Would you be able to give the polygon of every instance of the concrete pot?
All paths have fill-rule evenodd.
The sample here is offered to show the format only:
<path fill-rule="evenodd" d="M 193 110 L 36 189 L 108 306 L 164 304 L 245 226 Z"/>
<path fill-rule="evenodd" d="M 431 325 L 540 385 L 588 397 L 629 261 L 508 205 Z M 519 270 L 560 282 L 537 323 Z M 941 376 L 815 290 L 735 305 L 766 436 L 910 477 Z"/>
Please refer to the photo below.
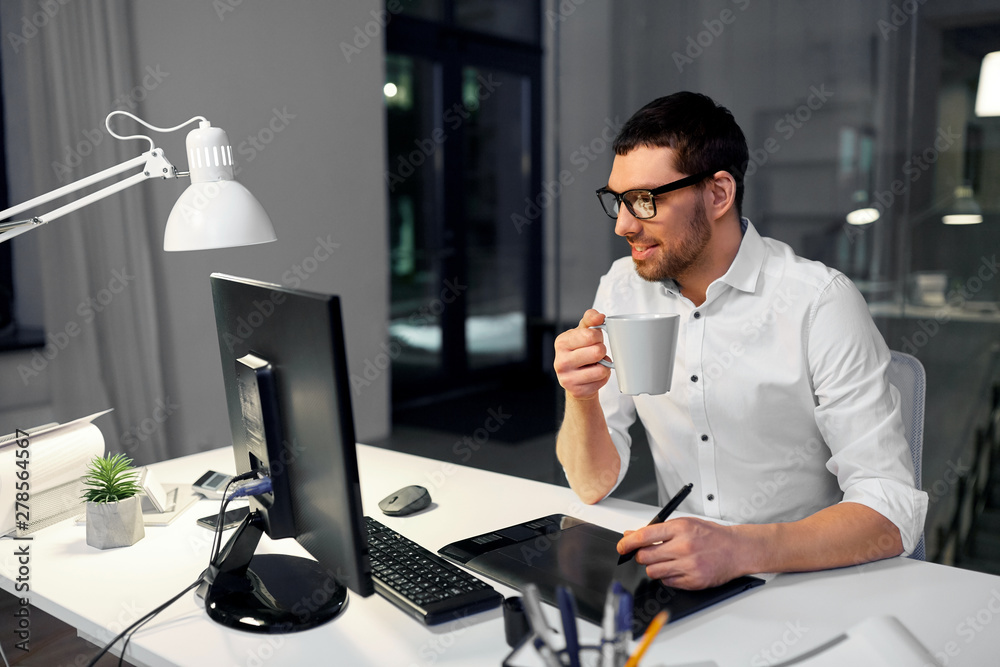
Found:
<path fill-rule="evenodd" d="M 108 503 L 86 502 L 86 539 L 88 545 L 101 549 L 129 546 L 144 538 L 144 525 L 140 499 L 137 495 L 121 501 Z"/>

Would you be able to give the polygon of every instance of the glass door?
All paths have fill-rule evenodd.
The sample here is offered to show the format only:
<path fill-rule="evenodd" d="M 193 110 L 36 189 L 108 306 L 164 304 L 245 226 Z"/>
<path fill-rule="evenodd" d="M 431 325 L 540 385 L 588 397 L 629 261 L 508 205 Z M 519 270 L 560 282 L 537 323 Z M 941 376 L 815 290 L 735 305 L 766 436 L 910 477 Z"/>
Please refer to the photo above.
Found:
<path fill-rule="evenodd" d="M 540 339 L 529 325 L 541 311 L 541 225 L 520 225 L 526 204 L 538 195 L 540 175 L 540 91 L 541 52 L 537 45 L 462 28 L 452 8 L 452 20 L 429 21 L 405 15 L 395 17 L 387 29 L 385 97 L 388 145 L 386 179 L 389 201 L 391 287 L 390 332 L 393 355 L 393 401 L 394 409 L 537 373 Z"/>

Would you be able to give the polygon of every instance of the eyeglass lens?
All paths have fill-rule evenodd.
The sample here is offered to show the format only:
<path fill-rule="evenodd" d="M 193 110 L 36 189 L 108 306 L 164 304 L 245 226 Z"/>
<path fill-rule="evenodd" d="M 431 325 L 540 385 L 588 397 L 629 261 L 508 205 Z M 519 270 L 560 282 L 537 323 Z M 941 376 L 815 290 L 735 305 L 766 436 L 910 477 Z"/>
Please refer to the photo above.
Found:
<path fill-rule="evenodd" d="M 655 198 L 647 191 L 640 190 L 625 192 L 621 197 L 632 215 L 638 219 L 645 219 L 655 216 Z M 600 194 L 601 203 L 609 216 L 617 217 L 619 210 L 619 200 L 615 193 L 605 191 Z"/>

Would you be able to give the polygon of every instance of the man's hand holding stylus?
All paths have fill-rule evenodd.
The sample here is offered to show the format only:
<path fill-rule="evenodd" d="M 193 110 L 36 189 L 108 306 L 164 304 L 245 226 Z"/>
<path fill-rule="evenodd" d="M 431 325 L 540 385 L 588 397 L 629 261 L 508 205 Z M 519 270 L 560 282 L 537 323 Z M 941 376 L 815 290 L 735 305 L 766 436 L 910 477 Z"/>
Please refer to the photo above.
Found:
<path fill-rule="evenodd" d="M 646 526 L 634 531 L 626 531 L 617 546 L 618 553 L 624 554 L 636 549 L 635 561 L 646 566 L 646 573 L 650 578 L 659 579 L 667 586 L 692 590 L 720 585 L 742 575 L 757 572 L 747 561 L 752 548 L 735 528 L 700 519 L 678 517 L 658 524 Z"/>

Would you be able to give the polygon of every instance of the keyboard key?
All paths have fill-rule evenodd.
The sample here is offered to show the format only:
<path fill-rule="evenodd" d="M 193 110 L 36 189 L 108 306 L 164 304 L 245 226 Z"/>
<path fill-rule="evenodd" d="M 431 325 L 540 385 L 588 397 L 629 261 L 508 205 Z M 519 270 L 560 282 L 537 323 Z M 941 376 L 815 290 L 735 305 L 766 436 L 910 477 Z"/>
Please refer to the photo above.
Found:
<path fill-rule="evenodd" d="M 502 596 L 486 583 L 411 541 L 370 517 L 366 517 L 370 558 L 376 591 L 395 605 L 427 625 L 434 625 L 497 607 L 502 601 Z"/>

